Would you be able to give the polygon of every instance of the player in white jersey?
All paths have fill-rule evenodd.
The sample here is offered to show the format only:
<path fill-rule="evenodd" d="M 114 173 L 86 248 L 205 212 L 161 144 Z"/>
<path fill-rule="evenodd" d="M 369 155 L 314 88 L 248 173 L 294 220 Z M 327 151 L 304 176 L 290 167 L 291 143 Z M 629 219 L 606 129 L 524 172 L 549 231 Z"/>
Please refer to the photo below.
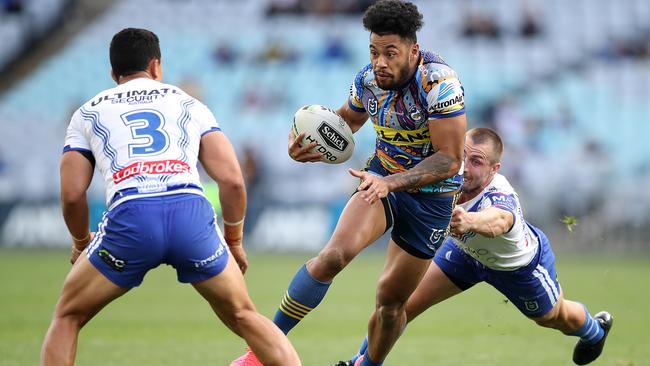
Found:
<path fill-rule="evenodd" d="M 557 329 L 567 335 L 572 335 L 580 338 L 574 349 L 573 359 L 576 364 L 582 365 L 592 362 L 601 354 L 608 333 L 613 323 L 613 317 L 608 312 L 601 312 L 592 317 L 584 306 L 580 303 L 564 299 L 562 290 L 557 280 L 554 255 L 547 237 L 542 231 L 526 222 L 517 194 L 504 176 L 498 173 L 503 145 L 498 133 L 486 128 L 476 128 L 467 132 L 465 144 L 464 186 L 451 220 L 451 236 L 439 250 L 419 286 L 405 305 L 409 322 L 430 307 L 469 288 L 477 283 L 485 281 L 501 292 L 525 315 L 541 326 Z M 350 365 L 367 349 L 365 340 L 359 352 L 352 361 L 340 362 L 341 366 Z"/>
<path fill-rule="evenodd" d="M 61 196 L 64 218 L 73 240 L 71 261 L 73 266 L 66 279 L 42 348 L 41 365 L 73 365 L 75 357 L 78 335 L 81 328 L 107 304 L 141 283 L 147 271 L 163 263 L 174 266 L 179 282 L 190 283 L 205 298 L 222 321 L 234 332 L 244 338 L 267 365 L 301 365 L 298 355 L 284 334 L 269 320 L 258 313 L 248 294 L 243 276 L 248 266 L 242 243 L 246 196 L 241 170 L 232 146 L 207 107 L 174 86 L 161 83 L 162 69 L 158 37 L 148 30 L 127 28 L 114 35 L 110 46 L 111 76 L 119 86 L 101 92 L 75 112 L 68 127 L 61 165 Z M 96 233 L 89 232 L 88 206 L 85 195 L 96 165 L 106 183 L 108 209 Z M 224 236 L 217 227 L 213 209 L 203 194 L 197 170 L 199 159 L 207 172 L 219 185 L 225 229 Z"/>

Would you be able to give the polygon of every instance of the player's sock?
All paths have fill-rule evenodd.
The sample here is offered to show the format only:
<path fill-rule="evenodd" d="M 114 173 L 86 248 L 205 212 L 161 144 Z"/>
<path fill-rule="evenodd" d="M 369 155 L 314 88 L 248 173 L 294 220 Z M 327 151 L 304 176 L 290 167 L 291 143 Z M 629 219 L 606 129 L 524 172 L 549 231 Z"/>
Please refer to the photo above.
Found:
<path fill-rule="evenodd" d="M 383 365 L 383 361 L 379 362 L 375 362 L 371 360 L 366 349 L 366 352 L 364 352 L 363 358 L 359 366 L 381 366 Z"/>
<path fill-rule="evenodd" d="M 581 341 L 587 344 L 591 345 L 595 344 L 602 339 L 604 335 L 604 331 L 597 320 L 593 318 L 589 312 L 584 304 L 582 304 L 583 308 L 585 312 L 586 318 L 585 322 L 573 335 L 580 337 Z"/>
<path fill-rule="evenodd" d="M 312 277 L 307 270 L 306 265 L 303 265 L 298 271 L 291 282 L 276 313 L 273 322 L 286 334 L 312 310 L 322 301 L 331 283 L 320 282 Z"/>
<path fill-rule="evenodd" d="M 368 347 L 368 337 L 366 336 L 363 341 L 357 353 L 351 360 L 352 364 L 354 364 L 359 357 L 365 353 Z"/>

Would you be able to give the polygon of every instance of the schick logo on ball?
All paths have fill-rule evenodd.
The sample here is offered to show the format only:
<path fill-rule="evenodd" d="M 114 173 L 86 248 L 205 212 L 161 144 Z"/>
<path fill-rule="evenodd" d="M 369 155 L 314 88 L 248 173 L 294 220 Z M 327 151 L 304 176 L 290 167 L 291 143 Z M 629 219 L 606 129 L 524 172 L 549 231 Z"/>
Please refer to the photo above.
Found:
<path fill-rule="evenodd" d="M 346 149 L 348 145 L 348 141 L 335 130 L 330 126 L 324 122 L 322 122 L 318 129 L 318 132 L 321 137 L 323 137 L 325 143 L 329 146 L 333 148 L 342 152 Z"/>

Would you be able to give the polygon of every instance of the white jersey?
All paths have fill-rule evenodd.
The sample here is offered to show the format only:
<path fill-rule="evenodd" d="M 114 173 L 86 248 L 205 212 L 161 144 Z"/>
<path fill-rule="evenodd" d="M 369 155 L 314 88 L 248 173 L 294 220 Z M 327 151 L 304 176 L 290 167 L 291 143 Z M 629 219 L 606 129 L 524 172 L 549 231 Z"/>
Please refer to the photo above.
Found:
<path fill-rule="evenodd" d="M 511 212 L 514 218 L 513 226 L 509 231 L 495 238 L 486 237 L 472 232 L 468 232 L 459 237 L 451 236 L 455 244 L 487 267 L 496 270 L 515 270 L 530 263 L 536 254 L 539 244 L 537 238 L 525 221 L 517 193 L 503 175 L 496 174 L 488 186 L 478 195 L 471 200 L 458 205 L 470 212 L 478 212 L 491 207 L 495 207 Z"/>
<path fill-rule="evenodd" d="M 210 110 L 203 104 L 176 87 L 146 78 L 137 78 L 102 92 L 86 103 L 74 113 L 67 130 L 64 151 L 76 150 L 86 153 L 91 153 L 106 184 L 106 202 L 110 209 L 127 200 L 145 196 L 187 193 L 202 194 L 197 166 L 200 140 L 203 135 L 212 131 L 220 131 L 220 127 Z"/>

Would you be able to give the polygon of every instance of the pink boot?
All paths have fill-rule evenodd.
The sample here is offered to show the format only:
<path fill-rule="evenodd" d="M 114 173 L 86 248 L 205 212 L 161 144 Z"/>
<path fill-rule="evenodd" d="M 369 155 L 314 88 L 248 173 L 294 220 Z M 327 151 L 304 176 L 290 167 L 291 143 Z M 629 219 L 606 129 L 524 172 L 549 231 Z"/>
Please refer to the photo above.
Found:
<path fill-rule="evenodd" d="M 243 355 L 235 360 L 229 365 L 231 366 L 263 366 L 263 364 L 258 360 L 256 356 L 250 348 L 247 348 L 247 352 Z"/>

